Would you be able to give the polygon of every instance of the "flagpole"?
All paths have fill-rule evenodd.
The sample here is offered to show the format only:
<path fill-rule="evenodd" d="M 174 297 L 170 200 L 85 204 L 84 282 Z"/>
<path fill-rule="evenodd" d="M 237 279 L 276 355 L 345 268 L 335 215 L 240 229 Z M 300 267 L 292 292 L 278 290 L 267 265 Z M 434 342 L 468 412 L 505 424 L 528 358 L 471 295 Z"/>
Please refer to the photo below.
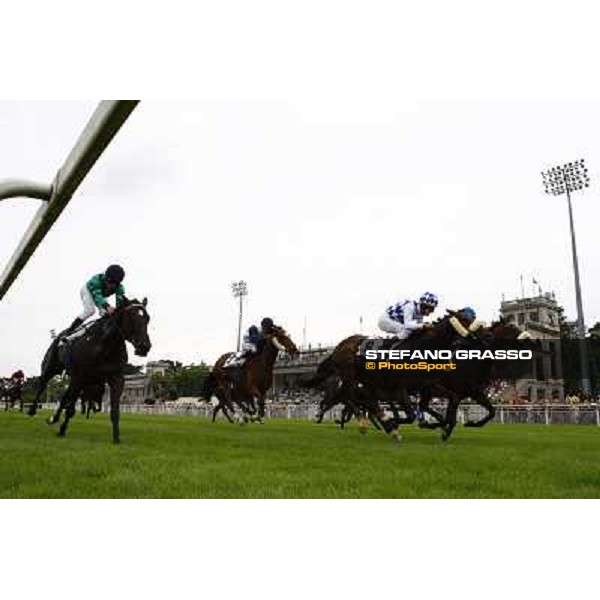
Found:
<path fill-rule="evenodd" d="M 520 277 L 521 291 L 521 298 L 524 298 L 525 296 L 524 291 L 523 276 L 521 273 Z"/>

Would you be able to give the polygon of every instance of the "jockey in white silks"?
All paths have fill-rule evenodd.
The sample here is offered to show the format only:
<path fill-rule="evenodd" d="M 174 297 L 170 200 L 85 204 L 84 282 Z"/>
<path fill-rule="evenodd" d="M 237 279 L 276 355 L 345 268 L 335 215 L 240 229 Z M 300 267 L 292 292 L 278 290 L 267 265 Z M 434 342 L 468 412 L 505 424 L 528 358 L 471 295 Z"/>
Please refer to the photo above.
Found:
<path fill-rule="evenodd" d="M 384 332 L 392 334 L 399 339 L 403 340 L 407 338 L 414 332 L 423 328 L 423 317 L 432 313 L 438 305 L 438 300 L 437 295 L 427 292 L 420 297 L 418 302 L 411 300 L 405 300 L 388 307 L 379 319 L 378 324 L 379 328 Z"/>

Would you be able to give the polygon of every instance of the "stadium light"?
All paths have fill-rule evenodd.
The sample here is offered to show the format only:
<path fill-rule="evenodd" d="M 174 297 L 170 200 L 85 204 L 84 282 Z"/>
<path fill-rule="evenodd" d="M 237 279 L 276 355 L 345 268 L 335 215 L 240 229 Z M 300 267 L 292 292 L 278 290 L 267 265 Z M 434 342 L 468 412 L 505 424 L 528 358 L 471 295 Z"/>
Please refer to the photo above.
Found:
<path fill-rule="evenodd" d="M 581 379 L 583 391 L 588 395 L 591 391 L 587 351 L 585 343 L 585 330 L 583 309 L 581 293 L 578 263 L 571 197 L 571 193 L 589 187 L 589 181 L 588 171 L 583 158 L 577 161 L 554 167 L 542 173 L 546 194 L 557 196 L 566 194 L 567 198 L 571 238 L 572 254 L 575 285 L 577 312 L 577 336 L 579 340 L 579 345 L 581 364 Z"/>
<path fill-rule="evenodd" d="M 234 297 L 239 298 L 239 316 L 238 325 L 237 346 L 237 350 L 239 353 L 241 346 L 241 329 L 242 325 L 243 303 L 243 297 L 248 295 L 247 283 L 242 280 L 237 282 L 233 282 L 231 286 Z"/>

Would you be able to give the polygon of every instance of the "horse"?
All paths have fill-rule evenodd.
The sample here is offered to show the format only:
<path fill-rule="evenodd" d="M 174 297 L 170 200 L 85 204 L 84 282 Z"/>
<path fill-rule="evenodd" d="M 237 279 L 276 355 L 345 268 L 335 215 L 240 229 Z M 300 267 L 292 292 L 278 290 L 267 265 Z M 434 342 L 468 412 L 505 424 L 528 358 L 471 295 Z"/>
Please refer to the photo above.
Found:
<path fill-rule="evenodd" d="M 18 400 L 19 403 L 19 409 L 22 413 L 24 402 L 22 392 L 22 386 L 14 383 L 11 381 L 0 381 L 0 400 L 4 400 L 5 404 L 5 412 L 13 409 Z"/>
<path fill-rule="evenodd" d="M 204 385 L 203 394 L 204 399 L 209 400 L 214 394 L 220 402 L 213 412 L 213 422 L 221 409 L 231 423 L 228 411 L 234 411 L 234 405 L 239 407 L 244 414 L 245 420 L 250 418 L 264 424 L 265 404 L 266 392 L 271 388 L 273 381 L 273 370 L 275 361 L 280 351 L 286 351 L 292 355 L 298 354 L 298 349 L 286 331 L 281 327 L 273 326 L 271 330 L 264 335 L 265 341 L 262 351 L 248 358 L 242 366 L 225 366 L 232 353 L 224 354 L 218 359 Z"/>
<path fill-rule="evenodd" d="M 480 361 L 469 361 L 458 371 L 443 371 L 429 389 L 436 391 L 440 397 L 446 397 L 448 401 L 445 418 L 438 423 L 425 425 L 432 428 L 442 427 L 442 441 L 448 441 L 456 425 L 458 408 L 462 400 L 469 398 L 486 410 L 487 414 L 477 421 L 467 421 L 465 427 L 482 427 L 495 416 L 495 408 L 488 396 L 487 391 L 491 385 L 501 381 L 512 380 L 523 374 L 523 369 L 527 366 L 524 362 L 498 361 L 488 359 Z M 497 321 L 493 322 L 490 326 L 481 328 L 468 342 L 471 348 L 492 350 L 514 348 L 516 341 L 529 349 L 531 335 L 502 317 Z"/>
<path fill-rule="evenodd" d="M 219 412 L 222 411 L 224 415 L 230 423 L 234 423 L 232 416 L 235 411 L 235 407 L 231 395 L 231 385 L 226 374 L 224 366 L 235 353 L 229 352 L 219 357 L 203 384 L 202 393 L 202 398 L 209 402 L 213 396 L 217 397 L 218 403 L 214 408 L 212 414 L 212 422 L 214 423 Z M 240 406 L 244 413 L 247 409 L 244 407 Z"/>
<path fill-rule="evenodd" d="M 66 435 L 69 422 L 75 412 L 75 403 L 81 393 L 106 382 L 109 386 L 111 407 L 110 414 L 112 425 L 112 441 L 116 444 L 120 443 L 120 400 L 124 385 L 124 370 L 127 363 L 127 354 L 126 341 L 133 344 L 136 356 L 146 356 L 151 348 L 151 344 L 147 329 L 150 318 L 147 311 L 147 301 L 130 300 L 125 297 L 112 316 L 103 317 L 90 326 L 83 335 L 65 344 L 59 344 L 63 333 L 51 345 L 43 359 L 40 379 L 35 400 L 29 411 L 31 417 L 36 414 L 40 398 L 51 378 L 66 371 L 70 376 L 69 386 L 62 397 L 58 408 L 47 423 L 54 424 L 59 421 L 62 411 L 65 410 L 65 418 L 60 426 L 58 435 L 62 437 Z"/>
<path fill-rule="evenodd" d="M 416 414 L 408 396 L 409 387 L 399 378 L 392 382 L 388 378 L 384 381 L 371 372 L 365 371 L 358 355 L 367 349 L 367 343 L 373 348 L 385 349 L 390 346 L 411 350 L 439 344 L 442 340 L 449 344 L 470 327 L 472 323 L 459 311 L 448 311 L 445 316 L 437 320 L 430 326 L 416 332 L 403 342 L 395 338 L 386 338 L 371 340 L 363 335 L 352 335 L 341 341 L 330 355 L 318 366 L 316 375 L 301 385 L 311 388 L 326 386 L 326 396 L 323 401 L 325 406 L 333 406 L 340 402 L 352 413 L 360 415 L 359 420 L 361 434 L 366 431 L 366 414 L 377 425 L 396 439 L 400 439 L 399 425 L 414 423 Z M 431 414 L 435 418 L 440 420 L 444 417 L 432 409 L 428 402 L 420 402 L 420 412 Z M 389 406 L 393 414 L 393 418 L 388 418 L 381 407 L 385 404 Z M 341 383 L 337 385 L 327 384 L 328 379 L 338 377 Z M 399 410 L 405 413 L 405 417 L 399 417 Z"/>

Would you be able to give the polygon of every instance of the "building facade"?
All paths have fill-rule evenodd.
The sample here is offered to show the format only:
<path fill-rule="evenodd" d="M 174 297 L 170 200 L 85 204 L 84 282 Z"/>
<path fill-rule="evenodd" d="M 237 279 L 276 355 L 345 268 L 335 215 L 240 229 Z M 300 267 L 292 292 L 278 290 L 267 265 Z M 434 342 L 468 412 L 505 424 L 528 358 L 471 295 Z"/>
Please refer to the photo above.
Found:
<path fill-rule="evenodd" d="M 146 364 L 144 373 L 140 373 L 125 375 L 124 389 L 121 399 L 122 404 L 142 404 L 149 399 L 154 399 L 154 392 L 152 384 L 152 377 L 155 373 L 164 375 L 171 365 L 165 361 L 151 361 Z M 109 401 L 109 395 L 108 388 L 106 387 L 103 400 L 105 402 Z"/>
<path fill-rule="evenodd" d="M 538 343 L 542 352 L 536 356 L 533 362 L 533 371 L 528 378 L 520 380 L 513 386 L 508 386 L 503 393 L 503 400 L 511 402 L 554 403 L 564 403 L 564 385 L 562 369 L 560 334 L 559 308 L 552 293 L 545 293 L 538 296 L 502 301 L 500 311 L 502 316 L 530 334 Z"/>
<path fill-rule="evenodd" d="M 286 354 L 279 354 L 274 367 L 273 378 L 273 384 L 271 392 L 272 397 L 276 399 L 280 396 L 293 395 L 301 390 L 300 381 L 308 379 L 316 373 L 318 365 L 332 352 L 333 347 L 320 347 L 313 349 L 309 348 L 307 349 L 301 349 L 296 357 L 293 358 Z"/>

